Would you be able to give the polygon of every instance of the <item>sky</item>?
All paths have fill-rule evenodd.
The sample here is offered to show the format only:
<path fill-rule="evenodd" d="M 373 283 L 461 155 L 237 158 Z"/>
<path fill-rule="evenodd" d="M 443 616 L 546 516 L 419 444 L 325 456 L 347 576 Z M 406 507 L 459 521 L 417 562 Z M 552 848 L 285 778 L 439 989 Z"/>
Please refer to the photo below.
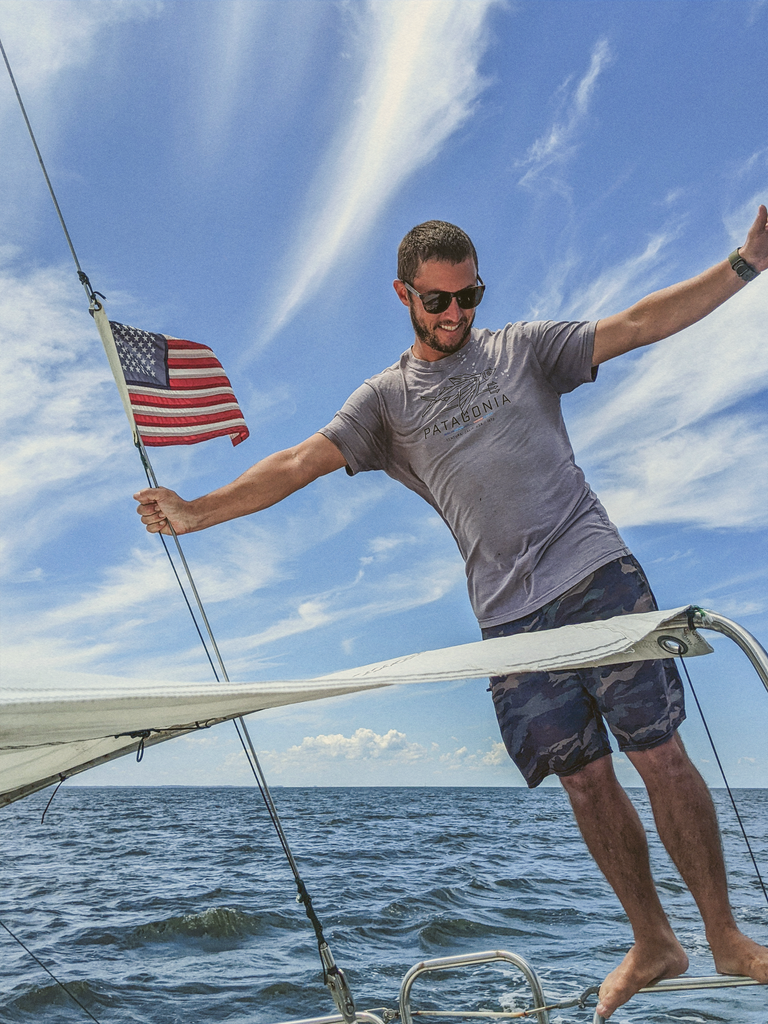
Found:
<path fill-rule="evenodd" d="M 297 443 L 325 425 L 359 383 L 396 360 L 412 341 L 410 323 L 392 288 L 399 240 L 415 224 L 434 218 L 457 222 L 473 237 L 487 291 L 475 323 L 495 329 L 518 319 L 599 319 L 721 260 L 741 242 L 768 190 L 768 79 L 765 74 L 766 0 L 188 0 L 0 0 L 0 31 L 81 264 L 113 320 L 211 345 L 230 376 L 252 434 L 236 448 L 227 439 L 149 452 L 159 481 L 191 499 L 227 482 L 265 455 Z M 0 343 L 3 424 L 2 545 L 3 676 L 56 686 L 57 673 L 107 674 L 139 679 L 207 680 L 212 676 L 158 538 L 144 532 L 130 497 L 144 479 L 100 342 L 7 76 L 0 90 Z M 562 405 L 579 463 L 650 578 L 661 608 L 699 604 L 736 620 L 768 646 L 768 343 L 768 274 L 680 336 L 601 366 L 598 381 L 566 397 Z M 458 551 L 432 508 L 384 475 L 336 472 L 263 513 L 184 538 L 185 550 L 232 680 L 299 678 L 478 639 Z M 249 727 L 272 785 L 521 785 L 503 749 L 484 680 L 382 690 L 259 714 Z M 768 786 L 768 695 L 734 644 L 710 632 L 715 654 L 690 662 L 690 672 L 727 776 L 735 787 Z M 231 724 L 99 768 L 76 782 L 118 785 L 242 785 L 249 777 Z M 691 700 L 682 735 L 709 784 L 722 781 Z M 616 757 L 621 781 L 639 784 L 625 757 Z"/>

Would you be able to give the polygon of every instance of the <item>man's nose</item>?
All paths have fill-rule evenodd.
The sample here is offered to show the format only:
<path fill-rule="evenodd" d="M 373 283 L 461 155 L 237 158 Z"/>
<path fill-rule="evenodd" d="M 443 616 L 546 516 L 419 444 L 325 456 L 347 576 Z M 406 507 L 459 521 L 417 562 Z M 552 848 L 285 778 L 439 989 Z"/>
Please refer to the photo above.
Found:
<path fill-rule="evenodd" d="M 452 296 L 451 301 L 447 309 L 443 315 L 453 320 L 460 320 L 462 316 L 462 310 L 458 303 L 456 296 Z"/>

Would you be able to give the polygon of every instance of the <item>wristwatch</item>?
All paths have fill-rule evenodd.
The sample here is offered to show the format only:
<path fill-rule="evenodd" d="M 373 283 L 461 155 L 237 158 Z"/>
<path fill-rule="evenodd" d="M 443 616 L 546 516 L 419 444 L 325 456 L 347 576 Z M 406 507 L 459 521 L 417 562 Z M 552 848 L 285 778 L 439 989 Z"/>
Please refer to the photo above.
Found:
<path fill-rule="evenodd" d="M 760 275 L 760 272 L 742 257 L 738 248 L 730 254 L 728 258 L 731 265 L 736 274 L 745 282 L 750 282 Z"/>

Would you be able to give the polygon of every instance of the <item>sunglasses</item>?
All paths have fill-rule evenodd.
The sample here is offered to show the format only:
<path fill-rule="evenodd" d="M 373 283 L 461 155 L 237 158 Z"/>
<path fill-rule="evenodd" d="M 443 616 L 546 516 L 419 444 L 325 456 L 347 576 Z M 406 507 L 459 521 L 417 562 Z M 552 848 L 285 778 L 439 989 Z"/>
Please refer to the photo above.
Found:
<path fill-rule="evenodd" d="M 470 286 L 455 292 L 441 291 L 434 291 L 419 293 L 405 281 L 402 282 L 406 289 L 421 300 L 424 310 L 430 314 L 439 314 L 447 310 L 453 298 L 455 298 L 460 309 L 472 309 L 479 305 L 483 297 L 485 286 L 478 274 L 479 285 Z"/>

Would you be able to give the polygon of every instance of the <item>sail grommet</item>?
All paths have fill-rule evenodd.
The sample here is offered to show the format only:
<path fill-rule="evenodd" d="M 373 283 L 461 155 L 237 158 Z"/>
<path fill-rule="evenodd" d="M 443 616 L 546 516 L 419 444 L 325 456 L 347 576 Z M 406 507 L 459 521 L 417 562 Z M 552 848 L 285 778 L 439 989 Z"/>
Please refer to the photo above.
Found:
<path fill-rule="evenodd" d="M 657 642 L 660 648 L 669 654 L 675 657 L 682 657 L 688 652 L 689 648 L 687 644 L 677 636 L 669 635 L 663 635 L 658 637 Z"/>

